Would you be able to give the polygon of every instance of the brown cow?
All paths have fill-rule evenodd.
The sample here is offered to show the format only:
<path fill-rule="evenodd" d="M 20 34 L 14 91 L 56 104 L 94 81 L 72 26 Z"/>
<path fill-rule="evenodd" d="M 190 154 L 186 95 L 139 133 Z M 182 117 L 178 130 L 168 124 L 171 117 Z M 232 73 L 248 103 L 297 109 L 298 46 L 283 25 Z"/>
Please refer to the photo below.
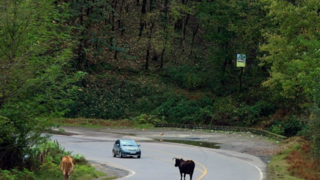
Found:
<path fill-rule="evenodd" d="M 72 157 L 68 156 L 64 156 L 63 158 L 62 156 L 62 160 L 60 164 L 60 169 L 62 172 L 65 180 L 69 180 L 70 176 L 74 169 L 74 166 Z"/>
<path fill-rule="evenodd" d="M 184 180 L 187 173 L 188 174 L 190 175 L 190 180 L 192 180 L 193 173 L 194 171 L 195 165 L 194 161 L 190 160 L 186 160 L 186 161 L 181 158 L 181 159 L 176 158 L 172 158 L 176 160 L 175 163 L 175 167 L 179 167 L 179 168 L 181 179 L 182 180 L 182 176 L 184 173 Z"/>

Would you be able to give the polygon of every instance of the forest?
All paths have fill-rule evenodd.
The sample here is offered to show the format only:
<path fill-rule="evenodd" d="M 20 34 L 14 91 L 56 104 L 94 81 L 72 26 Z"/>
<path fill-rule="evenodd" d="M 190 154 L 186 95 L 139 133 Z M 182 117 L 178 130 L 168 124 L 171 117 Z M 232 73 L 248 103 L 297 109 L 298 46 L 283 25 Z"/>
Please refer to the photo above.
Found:
<path fill-rule="evenodd" d="M 39 135 L 53 126 L 48 119 L 55 117 L 109 119 L 115 120 L 124 119 L 134 120 L 141 116 L 147 116 L 150 123 L 164 122 L 181 124 L 234 126 L 258 128 L 289 137 L 296 136 L 303 136 L 312 142 L 313 151 L 318 161 L 320 156 L 320 123 L 320 1 L 316 0 L 40 0 L 0 0 L 0 151 L 0 169 L 13 169 L 32 151 L 31 146 L 45 142 L 46 138 Z M 246 54 L 245 67 L 237 67 L 237 54 Z M 31 164 L 25 163 L 23 167 L 32 168 Z"/>

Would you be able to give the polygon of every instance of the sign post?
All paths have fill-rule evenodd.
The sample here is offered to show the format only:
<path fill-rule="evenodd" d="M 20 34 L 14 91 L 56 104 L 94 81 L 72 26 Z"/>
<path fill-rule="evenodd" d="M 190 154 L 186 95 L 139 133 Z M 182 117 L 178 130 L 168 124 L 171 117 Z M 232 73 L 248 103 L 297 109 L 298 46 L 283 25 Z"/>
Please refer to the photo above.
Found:
<path fill-rule="evenodd" d="M 240 72 L 238 78 L 238 93 L 242 92 L 241 91 L 241 88 L 242 84 L 241 79 L 243 71 L 243 67 L 245 67 L 246 63 L 246 55 L 244 54 L 237 54 L 237 67 L 240 67 Z"/>

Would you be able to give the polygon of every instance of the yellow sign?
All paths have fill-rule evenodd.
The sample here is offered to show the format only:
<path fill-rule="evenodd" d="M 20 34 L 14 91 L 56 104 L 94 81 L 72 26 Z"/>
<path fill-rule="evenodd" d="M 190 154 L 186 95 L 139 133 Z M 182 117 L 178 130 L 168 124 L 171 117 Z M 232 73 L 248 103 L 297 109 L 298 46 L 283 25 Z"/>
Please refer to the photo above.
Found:
<path fill-rule="evenodd" d="M 246 63 L 246 55 L 244 54 L 237 54 L 237 67 L 245 67 Z"/>

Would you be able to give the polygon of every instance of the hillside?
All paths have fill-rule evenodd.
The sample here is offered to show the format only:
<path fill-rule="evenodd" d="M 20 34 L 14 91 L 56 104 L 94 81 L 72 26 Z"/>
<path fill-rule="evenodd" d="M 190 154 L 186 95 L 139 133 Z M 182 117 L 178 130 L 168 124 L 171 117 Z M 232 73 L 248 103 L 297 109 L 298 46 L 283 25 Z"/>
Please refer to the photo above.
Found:
<path fill-rule="evenodd" d="M 2 132 L 0 134 L 0 156 L 9 158 L 1 159 L 0 169 L 10 169 L 18 165 L 10 157 L 17 157 L 17 162 L 23 161 L 24 155 L 33 151 L 28 145 L 46 142 L 40 133 L 54 126 L 47 119 L 60 117 L 71 118 L 82 118 L 142 121 L 150 123 L 161 122 L 200 125 L 223 125 L 259 128 L 290 137 L 300 135 L 312 142 L 315 161 L 318 161 L 320 118 L 319 104 L 320 30 L 319 1 L 315 0 L 302 1 L 294 0 L 202 0 L 48 0 L 38 1 L 2 0 L 0 5 L 0 24 L 0 123 Z M 245 59 L 238 59 L 245 63 L 245 67 L 237 67 L 238 54 L 245 55 Z M 9 156 L 5 155 L 12 152 L 16 154 Z"/>

